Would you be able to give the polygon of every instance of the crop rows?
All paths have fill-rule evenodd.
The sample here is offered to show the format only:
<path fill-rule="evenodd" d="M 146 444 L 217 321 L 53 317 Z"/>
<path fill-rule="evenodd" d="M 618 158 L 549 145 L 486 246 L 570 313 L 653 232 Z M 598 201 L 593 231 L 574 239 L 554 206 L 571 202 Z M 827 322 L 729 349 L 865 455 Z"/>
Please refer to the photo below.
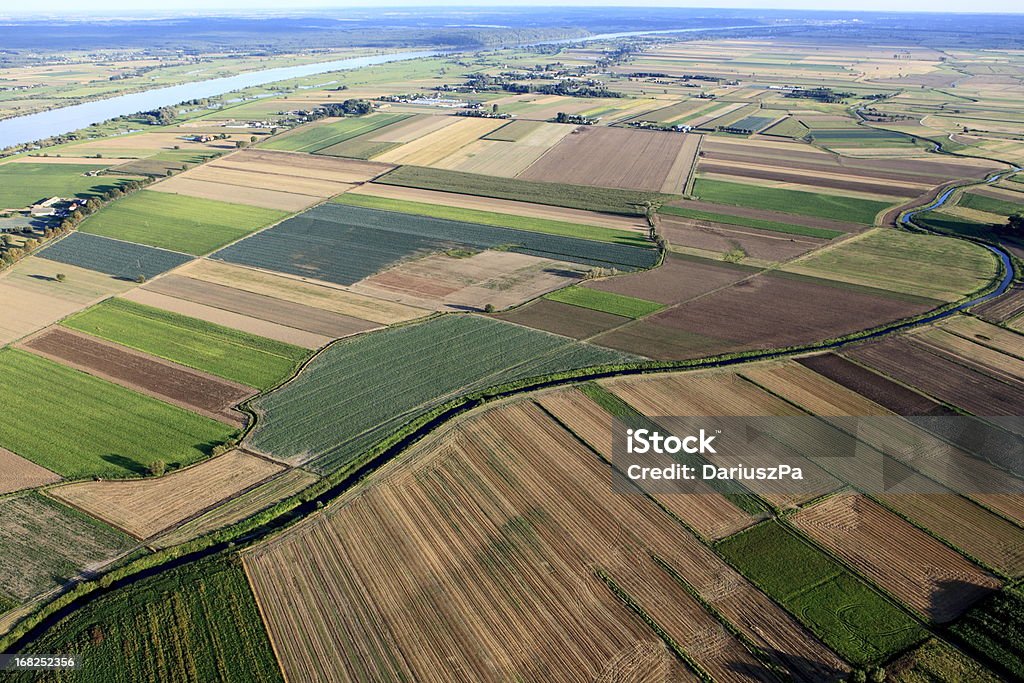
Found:
<path fill-rule="evenodd" d="M 584 366 L 621 362 L 630 358 L 619 353 L 577 343 L 561 337 L 477 316 L 449 316 L 414 325 L 372 333 L 334 344 L 311 362 L 295 380 L 256 401 L 255 407 L 264 417 L 251 438 L 252 447 L 280 458 L 312 459 L 316 470 L 324 472 L 337 468 L 414 416 L 456 394 L 506 382 Z"/>
<path fill-rule="evenodd" d="M 108 274 L 115 277 L 134 280 L 140 277 L 148 279 L 191 260 L 192 256 L 174 251 L 169 251 L 75 231 L 37 253 L 40 257 Z"/>

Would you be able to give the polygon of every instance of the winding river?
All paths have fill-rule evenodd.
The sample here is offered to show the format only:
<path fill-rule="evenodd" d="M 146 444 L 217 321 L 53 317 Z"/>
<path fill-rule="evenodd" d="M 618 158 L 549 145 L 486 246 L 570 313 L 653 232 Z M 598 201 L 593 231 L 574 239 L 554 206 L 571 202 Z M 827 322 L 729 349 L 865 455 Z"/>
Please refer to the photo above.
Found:
<path fill-rule="evenodd" d="M 300 77 L 454 53 L 446 50 L 421 50 L 366 56 L 309 64 L 253 71 L 233 76 L 193 82 L 107 98 L 18 117 L 0 120 L 0 149 L 67 133 L 120 116 L 179 104 L 190 100 L 212 97 L 247 88 Z M 658 30 L 599 34 L 577 38 L 535 42 L 526 45 L 556 45 L 648 35 L 665 35 L 762 28 L 771 28 L 769 24 Z"/>

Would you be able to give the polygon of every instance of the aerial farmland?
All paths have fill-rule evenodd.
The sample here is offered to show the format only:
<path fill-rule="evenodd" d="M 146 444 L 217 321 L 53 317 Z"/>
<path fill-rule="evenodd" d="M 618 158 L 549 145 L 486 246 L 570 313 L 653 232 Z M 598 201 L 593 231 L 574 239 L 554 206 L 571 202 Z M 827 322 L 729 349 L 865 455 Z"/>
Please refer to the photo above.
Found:
<path fill-rule="evenodd" d="M 991 682 L 1024 678 L 1024 424 L 1024 175 L 1024 61 L 1019 42 L 982 15 L 929 15 L 920 31 L 880 13 L 813 23 L 740 11 L 751 27 L 668 8 L 654 22 L 694 21 L 693 34 L 657 34 L 621 10 L 550 11 L 525 24 L 526 12 L 449 14 L 361 15 L 327 33 L 311 22 L 197 28 L 186 38 L 154 17 L 152 41 L 110 46 L 90 32 L 75 52 L 14 48 L 0 55 L 0 140 L 6 118 L 170 86 L 258 71 L 233 89 L 107 117 L 0 149 L 0 405 L 0 653 L 80 656 L 76 669 L 2 671 L 16 681 L 801 681 Z M 627 437 L 675 430 L 683 419 L 730 445 L 729 423 L 746 439 L 742 455 L 710 449 L 637 455 Z M 632 469 L 705 473 L 689 486 L 637 480 Z M 799 481 L 742 474 L 747 465 L 800 473 Z M 262 82 L 258 69 L 300 69 Z"/>

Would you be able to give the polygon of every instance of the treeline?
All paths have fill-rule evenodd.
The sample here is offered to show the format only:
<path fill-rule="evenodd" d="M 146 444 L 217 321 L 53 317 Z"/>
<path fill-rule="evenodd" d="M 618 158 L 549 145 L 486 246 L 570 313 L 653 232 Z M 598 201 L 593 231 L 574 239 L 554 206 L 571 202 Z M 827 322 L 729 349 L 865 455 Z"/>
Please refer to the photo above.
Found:
<path fill-rule="evenodd" d="M 568 78 L 552 83 L 537 84 L 533 83 L 522 83 L 504 76 L 491 76 L 483 74 L 479 74 L 470 77 L 464 84 L 464 88 L 479 91 L 502 91 L 514 94 L 533 93 L 574 97 L 603 98 L 619 98 L 625 96 L 621 93 L 609 90 L 601 81 L 590 79 L 576 79 Z"/>
<path fill-rule="evenodd" d="M 835 92 L 831 88 L 823 87 L 818 88 L 804 89 L 796 89 L 785 93 L 783 97 L 792 98 L 810 99 L 824 103 L 842 103 L 845 99 L 853 96 L 855 94 L 848 92 Z"/>

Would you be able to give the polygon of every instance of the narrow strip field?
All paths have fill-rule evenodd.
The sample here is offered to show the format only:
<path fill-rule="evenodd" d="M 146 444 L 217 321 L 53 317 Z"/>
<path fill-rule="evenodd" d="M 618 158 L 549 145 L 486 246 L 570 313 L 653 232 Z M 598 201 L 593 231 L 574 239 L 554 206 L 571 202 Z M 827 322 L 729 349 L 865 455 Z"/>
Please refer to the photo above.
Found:
<path fill-rule="evenodd" d="M 259 146 L 264 149 L 304 152 L 317 152 L 325 148 L 374 131 L 397 122 L 407 119 L 410 115 L 398 114 L 375 113 L 365 116 L 337 119 L 326 119 L 311 125 L 299 127 L 282 135 L 277 135 Z"/>
<path fill-rule="evenodd" d="M 144 539 L 171 527 L 219 502 L 251 487 L 281 471 L 282 466 L 237 450 L 229 452 L 180 471 L 171 473 L 154 480 L 81 482 L 51 489 L 49 495 L 86 512 L 140 539 Z"/>
<path fill-rule="evenodd" d="M 587 309 L 595 310 L 636 319 L 655 312 L 664 307 L 660 303 L 643 299 L 594 289 L 579 287 L 571 287 L 547 295 L 548 299 Z"/>
<path fill-rule="evenodd" d="M 96 376 L 240 428 L 245 425 L 242 414 L 230 408 L 254 393 L 249 388 L 173 363 L 63 327 L 53 327 L 25 341 L 21 346 L 32 352 Z"/>
<path fill-rule="evenodd" d="M 172 465 L 187 465 L 206 456 L 212 448 L 234 434 L 234 428 L 23 351 L 6 348 L 0 352 L 0 400 L 12 414 L 22 418 L 0 422 L 0 445 L 56 473 L 72 479 L 90 476 L 115 477 L 145 473 L 149 464 L 158 459 Z M 48 406 L 45 418 L 39 415 L 40 405 Z"/>
<path fill-rule="evenodd" d="M 698 178 L 694 184 L 693 194 L 703 200 L 719 203 L 745 206 L 872 225 L 874 224 L 876 215 L 890 207 L 894 203 L 803 191 L 757 186 L 748 184 Z"/>
<path fill-rule="evenodd" d="M 112 299 L 69 318 L 63 323 L 68 327 L 228 379 L 258 388 L 267 388 L 287 377 L 308 354 L 305 349 L 248 334 L 232 329 L 121 299 Z"/>

